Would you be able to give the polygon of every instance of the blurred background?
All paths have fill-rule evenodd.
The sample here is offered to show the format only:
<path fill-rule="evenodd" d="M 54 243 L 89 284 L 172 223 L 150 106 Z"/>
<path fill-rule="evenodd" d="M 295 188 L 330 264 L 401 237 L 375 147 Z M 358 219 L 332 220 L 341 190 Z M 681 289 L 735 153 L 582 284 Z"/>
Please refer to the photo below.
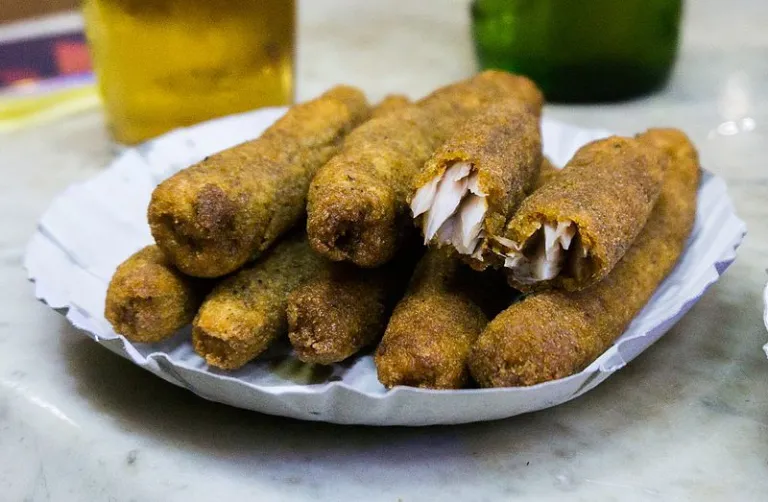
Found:
<path fill-rule="evenodd" d="M 709 125 L 717 135 L 751 131 L 757 126 L 748 111 L 759 58 L 761 20 L 766 19 L 766 2 L 742 0 L 726 10 L 715 0 L 591 0 L 587 3 L 564 0 L 443 0 L 439 2 L 326 0 L 5 0 L 0 6 L 0 132 L 15 130 L 77 112 L 102 108 L 111 140 L 132 145 L 166 131 L 222 115 L 311 98 L 340 81 L 362 87 L 373 101 L 392 91 L 420 97 L 440 85 L 469 76 L 481 68 L 502 68 L 531 76 L 544 90 L 555 116 L 567 119 L 585 103 L 601 105 L 603 111 L 619 110 L 610 103 L 642 103 L 660 93 L 678 100 L 717 99 L 723 121 Z"/>
<path fill-rule="evenodd" d="M 94 80 L 103 105 L 111 137 L 120 144 L 135 144 L 178 127 L 259 107 L 290 104 L 298 94 L 295 85 L 296 6 L 294 0 L 57 0 L 47 2 L 11 0 L 0 7 L 0 84 L 16 102 L 6 101 L 5 121 L 21 122 L 57 107 L 70 111 L 95 105 Z M 343 4 L 346 17 L 355 28 L 368 21 L 371 34 L 387 35 L 386 44 L 358 33 L 345 42 L 364 56 L 366 47 L 392 45 L 430 55 L 425 68 L 449 68 L 458 79 L 479 69 L 494 68 L 524 74 L 534 79 L 551 101 L 572 102 L 616 101 L 647 93 L 665 85 L 677 53 L 682 0 L 590 0 L 589 7 L 566 0 L 492 0 L 444 1 L 441 9 L 434 4 L 391 2 L 391 13 L 381 17 L 383 4 L 375 2 L 324 2 L 321 10 L 316 2 L 303 2 L 298 12 L 307 17 L 330 14 L 302 24 L 327 33 L 308 33 L 313 40 L 329 39 L 337 32 L 335 10 Z M 403 63 L 413 55 L 400 54 L 392 60 L 369 61 L 361 74 L 372 77 L 401 75 L 402 82 L 393 90 L 413 92 L 414 72 Z M 342 66 L 361 62 L 340 58 L 336 49 L 315 53 L 329 75 L 346 74 Z M 426 72 L 417 70 L 420 83 L 431 88 L 443 82 L 430 82 Z M 323 86 L 322 77 L 308 74 L 306 81 Z M 316 90 L 299 89 L 300 99 Z M 315 52 L 308 43 L 304 49 Z M 464 54 L 471 47 L 474 55 Z"/>
<path fill-rule="evenodd" d="M 91 69 L 83 31 L 83 23 L 77 14 L 78 0 L 9 0 L 0 3 L 0 87 L 6 87 L 34 79 L 48 78 L 61 75 L 72 75 L 86 73 Z"/>

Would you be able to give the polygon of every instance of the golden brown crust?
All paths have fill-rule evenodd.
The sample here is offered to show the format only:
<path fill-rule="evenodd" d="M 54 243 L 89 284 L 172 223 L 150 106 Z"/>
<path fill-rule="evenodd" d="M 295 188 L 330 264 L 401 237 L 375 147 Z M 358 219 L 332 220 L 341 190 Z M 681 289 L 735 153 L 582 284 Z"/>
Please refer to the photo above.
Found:
<path fill-rule="evenodd" d="M 573 222 L 578 227 L 576 242 L 588 250 L 583 272 L 577 277 L 566 267 L 552 280 L 529 284 L 518 281 L 510 273 L 509 278 L 511 286 L 524 291 L 563 288 L 571 291 L 584 289 L 603 279 L 621 258 L 645 224 L 659 195 L 665 170 L 666 158 L 657 150 L 634 139 L 615 136 L 589 143 L 580 149 L 557 177 L 525 199 L 506 227 L 503 237 L 519 243 L 526 242 L 544 223 Z"/>
<path fill-rule="evenodd" d="M 385 329 L 389 315 L 396 300 L 402 293 L 413 268 L 411 256 L 384 267 L 368 270 L 344 263 L 329 263 L 319 276 L 298 287 L 289 297 L 288 306 L 289 338 L 298 358 L 305 362 L 326 365 L 341 361 L 355 354 L 363 348 L 379 340 Z"/>
<path fill-rule="evenodd" d="M 448 120 L 435 120 L 434 127 L 442 129 L 441 133 L 447 138 L 455 131 L 455 126 L 468 117 L 485 107 L 506 98 L 514 98 L 526 104 L 535 115 L 539 116 L 544 102 L 543 94 L 532 81 L 525 77 L 497 70 L 486 70 L 469 79 L 445 86 L 418 101 L 418 105 L 432 116 L 436 118 L 447 117 Z"/>
<path fill-rule="evenodd" d="M 379 380 L 389 388 L 399 385 L 439 389 L 453 389 L 465 387 L 469 377 L 466 361 L 473 343 L 488 321 L 488 314 L 494 314 L 498 304 L 508 305 L 512 294 L 500 276 L 490 277 L 493 271 L 477 274 L 468 270 L 451 249 L 430 249 L 417 267 L 405 296 L 397 305 L 388 324 L 383 338 L 376 351 L 375 360 Z"/>
<path fill-rule="evenodd" d="M 320 169 L 310 187 L 307 209 L 308 215 L 307 230 L 313 249 L 334 261 L 349 261 L 361 267 L 377 267 L 390 260 L 401 246 L 404 238 L 413 231 L 407 201 L 413 178 L 436 148 L 449 137 L 458 125 L 482 108 L 503 98 L 516 97 L 527 102 L 535 113 L 540 113 L 542 95 L 528 79 L 502 72 L 488 71 L 468 80 L 439 89 L 413 106 L 406 106 L 368 122 L 349 135 L 341 152 Z"/>
<path fill-rule="evenodd" d="M 522 201 L 534 188 L 542 161 L 540 126 L 538 116 L 531 112 L 531 106 L 515 99 L 495 103 L 469 119 L 434 153 L 414 179 L 413 188 L 417 190 L 437 177 L 441 177 L 450 166 L 458 162 L 471 163 L 472 172 L 477 172 L 480 190 L 485 193 L 488 206 L 483 223 L 483 230 L 486 235 L 498 235 L 506 222 Z"/>
<path fill-rule="evenodd" d="M 670 157 L 660 197 L 647 224 L 620 262 L 604 280 L 582 292 L 550 291 L 535 294 L 512 306 L 490 322 L 475 344 L 470 359 L 470 366 L 474 379 L 484 387 L 525 386 L 565 377 L 582 370 L 611 345 L 648 301 L 657 287 L 675 266 L 693 226 L 700 173 L 697 156 L 692 144 L 681 131 L 654 129 L 638 137 L 639 141 L 663 150 Z"/>
<path fill-rule="evenodd" d="M 407 96 L 399 94 L 391 94 L 386 96 L 383 100 L 376 105 L 372 111 L 371 118 L 377 118 L 388 114 L 393 111 L 412 105 L 411 101 Z"/>
<path fill-rule="evenodd" d="M 534 191 L 542 187 L 554 178 L 556 174 L 560 172 L 561 170 L 554 166 L 550 160 L 546 156 L 542 156 L 542 161 L 536 181 L 533 188 Z"/>
<path fill-rule="evenodd" d="M 298 222 L 304 213 L 306 194 L 311 179 L 317 169 L 339 150 L 343 137 L 368 117 L 370 111 L 362 91 L 346 86 L 338 86 L 313 100 L 293 107 L 258 138 L 213 155 L 165 180 L 154 190 L 148 213 L 149 222 L 156 242 L 183 273 L 202 277 L 217 277 L 232 272 L 267 249 L 281 235 Z"/>
<path fill-rule="evenodd" d="M 206 298 L 193 322 L 193 345 L 196 352 L 204 358 L 209 365 L 224 369 L 237 369 L 259 355 L 278 337 L 287 333 L 286 305 L 289 293 L 303 282 L 314 276 L 325 264 L 325 260 L 311 251 L 303 234 L 295 233 L 279 243 L 266 255 L 250 267 L 242 270 L 218 284 Z"/>
<path fill-rule="evenodd" d="M 408 223 L 406 198 L 412 175 L 438 145 L 438 138 L 431 133 L 427 116 L 413 105 L 365 123 L 348 136 L 341 152 L 320 169 L 310 185 L 307 209 L 308 216 L 307 230 L 312 248 L 333 261 L 351 261 L 360 267 L 376 267 L 390 260 L 413 229 Z"/>
<path fill-rule="evenodd" d="M 123 335 L 132 342 L 153 343 L 161 341 L 171 336 L 178 330 L 191 322 L 209 287 L 208 282 L 185 276 L 177 271 L 157 246 L 147 246 L 130 257 L 118 267 L 110 282 L 107 292 L 105 307 L 105 317 L 112 325 L 116 332 Z"/>
<path fill-rule="evenodd" d="M 297 356 L 301 361 L 326 365 L 341 361 L 355 354 L 362 348 L 374 342 L 382 333 L 386 324 L 387 302 L 386 288 L 380 280 L 361 280 L 360 275 L 348 273 L 344 274 L 336 273 L 314 279 L 291 293 L 288 304 L 289 338 Z M 336 264 L 337 267 L 351 267 L 344 264 Z M 378 276 L 378 270 L 366 272 L 375 272 Z"/>

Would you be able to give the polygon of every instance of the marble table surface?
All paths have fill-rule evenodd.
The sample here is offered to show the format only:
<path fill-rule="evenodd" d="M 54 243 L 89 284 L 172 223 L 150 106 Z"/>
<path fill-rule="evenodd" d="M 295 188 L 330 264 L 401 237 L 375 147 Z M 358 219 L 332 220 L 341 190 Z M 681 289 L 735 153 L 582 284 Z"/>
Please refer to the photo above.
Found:
<path fill-rule="evenodd" d="M 506 420 L 462 426 L 421 428 L 371 428 L 307 423 L 248 412 L 204 401 L 135 367 L 80 335 L 63 318 L 35 300 L 21 263 L 25 244 L 51 197 L 69 184 L 96 174 L 112 157 L 100 112 L 86 113 L 0 137 L 0 498 L 4 501 L 99 501 L 312 500 L 429 501 L 433 500 L 768 501 L 768 362 L 760 347 L 768 338 L 762 323 L 761 292 L 768 264 L 768 40 L 768 3 L 761 0 L 690 0 L 687 7 L 681 57 L 669 87 L 657 95 L 627 103 L 602 106 L 548 106 L 547 114 L 573 123 L 631 133 L 656 124 L 685 128 L 699 146 L 703 165 L 726 179 L 738 211 L 750 229 L 733 267 L 668 335 L 592 393 L 559 407 Z M 371 2 L 308 0 L 301 3 L 297 96 L 306 99 L 340 80 L 360 85 L 375 99 L 390 91 L 405 91 L 416 97 L 440 84 L 466 76 L 474 70 L 465 1 L 444 0 Z"/>

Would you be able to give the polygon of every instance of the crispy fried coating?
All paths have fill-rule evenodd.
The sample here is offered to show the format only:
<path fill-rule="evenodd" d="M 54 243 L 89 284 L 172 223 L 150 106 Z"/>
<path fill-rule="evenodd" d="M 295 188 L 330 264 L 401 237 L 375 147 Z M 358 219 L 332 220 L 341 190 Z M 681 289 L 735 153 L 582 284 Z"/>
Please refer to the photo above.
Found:
<path fill-rule="evenodd" d="M 348 264 L 330 263 L 327 272 L 294 290 L 289 297 L 287 310 L 289 329 L 289 338 L 297 356 L 303 362 L 327 365 L 344 360 L 380 337 L 386 325 L 386 320 L 389 309 L 389 297 L 382 273 L 383 269 L 363 270 Z"/>
<path fill-rule="evenodd" d="M 409 199 L 416 224 L 421 227 L 426 242 L 451 245 L 461 254 L 474 255 L 480 266 L 489 262 L 482 258 L 486 254 L 483 235 L 499 235 L 508 219 L 535 186 L 542 161 L 542 148 L 539 118 L 525 102 L 512 99 L 495 103 L 470 118 L 434 153 L 414 179 L 413 194 Z"/>
<path fill-rule="evenodd" d="M 375 267 L 384 264 L 393 257 L 403 241 L 413 230 L 407 218 L 405 201 L 412 176 L 440 142 L 440 138 L 430 130 L 428 117 L 415 106 L 409 106 L 363 124 L 348 136 L 341 153 L 324 165 L 312 181 L 308 196 L 307 215 L 307 230 L 312 248 L 333 261 L 349 261 L 361 267 Z"/>
<path fill-rule="evenodd" d="M 573 291 L 587 288 L 604 278 L 621 258 L 644 226 L 660 193 L 667 158 L 660 151 L 632 138 L 611 137 L 589 143 L 580 149 L 557 177 L 525 200 L 507 225 L 500 243 L 504 245 L 500 253 L 507 255 L 506 266 L 510 268 L 509 278 L 511 286 L 524 291 L 561 288 Z"/>
<path fill-rule="evenodd" d="M 431 116 L 436 118 L 433 124 L 434 128 L 440 129 L 440 134 L 447 140 L 463 122 L 476 113 L 486 107 L 501 100 L 513 98 L 525 103 L 535 115 L 540 116 L 545 97 L 532 81 L 525 77 L 497 70 L 486 70 L 467 80 L 445 86 L 418 101 L 418 105 Z"/>
<path fill-rule="evenodd" d="M 318 270 L 325 266 L 325 260 L 312 252 L 303 234 L 294 233 L 289 237 L 280 242 L 264 256 L 251 266 L 242 270 L 218 284 L 206 298 L 193 322 L 193 345 L 195 350 L 209 365 L 224 369 L 238 369 L 263 352 L 277 338 L 287 333 L 286 305 L 289 293 L 303 282 L 316 275 Z"/>
<path fill-rule="evenodd" d="M 375 360 L 379 381 L 389 388 L 399 385 L 438 389 L 454 389 L 466 386 L 469 376 L 466 362 L 474 342 L 488 322 L 489 317 L 511 301 L 513 293 L 506 285 L 503 277 L 492 270 L 479 274 L 466 267 L 452 248 L 430 249 L 418 265 L 404 298 L 398 303 L 387 326 L 384 336 L 376 351 Z"/>
<path fill-rule="evenodd" d="M 510 307 L 490 322 L 475 344 L 470 359 L 470 366 L 473 377 L 482 387 L 526 386 L 569 376 L 588 366 L 616 340 L 651 297 L 657 287 L 674 267 L 683 250 L 694 223 L 700 172 L 696 151 L 686 136 L 680 131 L 671 129 L 653 129 L 639 136 L 639 141 L 666 151 L 670 158 L 661 194 L 650 218 L 630 249 L 607 277 L 587 290 L 576 292 L 553 290 L 535 294 Z"/>
<path fill-rule="evenodd" d="M 395 110 L 407 107 L 413 103 L 411 101 L 407 96 L 399 94 L 391 94 L 386 96 L 383 100 L 376 105 L 372 111 L 371 118 L 375 118 L 384 116 Z"/>
<path fill-rule="evenodd" d="M 535 183 L 534 188 L 533 186 L 534 191 L 542 187 L 554 178 L 556 174 L 561 170 L 554 166 L 550 160 L 545 156 L 543 156 L 538 176 Z"/>
<path fill-rule="evenodd" d="M 352 87 L 337 86 L 314 100 L 294 106 L 258 138 L 213 155 L 165 180 L 153 192 L 148 214 L 152 233 L 158 245 L 185 274 L 202 277 L 217 277 L 232 272 L 270 247 L 276 239 L 297 223 L 304 213 L 307 188 L 317 169 L 339 151 L 344 135 L 369 117 L 370 109 L 362 92 Z"/>
<path fill-rule="evenodd" d="M 372 269 L 361 269 L 350 264 L 329 262 L 321 274 L 294 290 L 289 297 L 288 306 L 289 338 L 298 358 L 306 363 L 330 364 L 344 360 L 380 339 L 383 333 L 394 304 L 402 294 L 409 280 L 417 254 L 415 250 L 383 267 Z"/>
<path fill-rule="evenodd" d="M 463 388 L 468 380 L 467 360 L 472 345 L 488 321 L 508 306 L 518 294 L 505 287 L 503 277 L 491 270 L 474 274 L 459 264 L 460 256 L 446 248 L 430 250 L 420 262 L 405 298 L 399 302 L 390 320 L 384 339 L 378 349 L 376 359 L 379 380 L 388 387 L 403 385 L 431 388 Z M 543 156 L 536 187 L 542 186 L 551 180 L 561 171 Z M 474 260 L 470 260 L 469 265 L 475 265 Z"/>
<path fill-rule="evenodd" d="M 132 342 L 153 343 L 161 341 L 171 336 L 178 330 L 191 322 L 199 306 L 210 287 L 208 281 L 185 276 L 176 269 L 157 246 L 152 245 L 144 248 L 132 255 L 118 267 L 110 282 L 107 292 L 105 308 L 105 316 L 117 333 L 121 334 Z"/>
<path fill-rule="evenodd" d="M 482 108 L 501 99 L 518 98 L 526 101 L 538 114 L 542 101 L 541 94 L 527 78 L 490 70 L 468 80 L 439 89 L 413 106 L 407 106 L 365 123 L 349 135 L 341 152 L 320 169 L 312 182 L 308 197 L 308 216 L 307 229 L 311 244 L 316 251 L 334 261 L 349 261 L 361 267 L 377 267 L 392 259 L 406 237 L 413 232 L 407 201 L 413 178 L 436 148 L 463 122 Z"/>

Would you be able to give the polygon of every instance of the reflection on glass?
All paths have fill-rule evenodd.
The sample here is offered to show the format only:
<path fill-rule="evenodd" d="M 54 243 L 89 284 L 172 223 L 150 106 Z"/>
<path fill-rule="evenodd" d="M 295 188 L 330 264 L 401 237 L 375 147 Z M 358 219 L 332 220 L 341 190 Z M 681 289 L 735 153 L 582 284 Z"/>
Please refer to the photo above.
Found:
<path fill-rule="evenodd" d="M 751 83 L 748 75 L 744 72 L 735 72 L 727 77 L 718 101 L 718 110 L 721 117 L 725 120 L 709 133 L 709 138 L 720 136 L 733 136 L 743 132 L 750 132 L 756 129 L 757 125 L 756 121 L 749 115 L 752 108 L 750 87 Z"/>

